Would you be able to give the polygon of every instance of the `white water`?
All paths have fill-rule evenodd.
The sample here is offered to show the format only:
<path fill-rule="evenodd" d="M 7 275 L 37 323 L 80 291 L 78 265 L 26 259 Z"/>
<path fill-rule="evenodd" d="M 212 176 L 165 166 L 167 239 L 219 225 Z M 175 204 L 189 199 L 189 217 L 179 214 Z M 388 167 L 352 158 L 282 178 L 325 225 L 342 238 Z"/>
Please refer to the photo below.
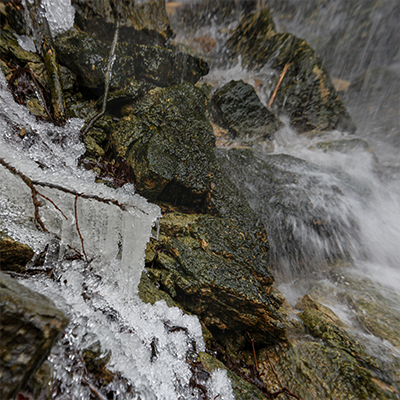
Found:
<path fill-rule="evenodd" d="M 274 136 L 274 155 L 289 155 L 297 158 L 300 162 L 281 166 L 282 170 L 296 174 L 296 182 L 276 188 L 286 192 L 284 200 L 286 206 L 295 210 L 289 217 L 276 205 L 267 183 L 259 180 L 250 168 L 246 170 L 233 166 L 229 172 L 231 177 L 244 192 L 251 206 L 264 222 L 269 235 L 274 271 L 278 286 L 292 306 L 313 287 L 314 283 L 332 287 L 332 294 L 339 290 L 338 283 L 330 278 L 330 261 L 344 257 L 351 261 L 351 267 L 338 270 L 345 282 L 347 274 L 354 279 L 370 278 L 371 288 L 370 299 L 379 295 L 392 314 L 400 318 L 399 297 L 400 291 L 400 159 L 399 58 L 400 54 L 398 22 L 399 13 L 398 2 L 386 0 L 372 4 L 361 1 L 347 2 L 338 0 L 329 2 L 286 0 L 268 0 L 278 31 L 288 31 L 305 39 L 320 53 L 328 56 L 328 70 L 332 76 L 353 83 L 364 73 L 366 77 L 358 94 L 340 93 L 359 130 L 352 136 L 335 130 L 313 138 L 299 134 L 289 126 L 285 115 L 279 116 L 287 125 Z M 217 43 L 216 50 L 202 56 L 208 56 L 213 67 L 203 81 L 210 84 L 216 89 L 233 80 L 242 80 L 254 86 L 263 104 L 267 105 L 271 95 L 271 88 L 265 85 L 275 73 L 267 68 L 252 72 L 242 68 L 240 59 L 229 65 L 220 65 L 225 55 L 217 51 L 223 44 Z M 383 360 L 400 359 L 399 350 L 385 340 L 376 337 L 360 328 L 355 311 L 350 308 L 345 299 L 335 301 L 327 298 L 326 302 L 349 326 L 353 334 L 366 344 L 370 352 Z M 179 40 L 196 43 L 196 39 L 207 35 L 217 40 L 226 41 L 232 26 L 231 20 L 216 26 L 212 2 L 209 2 L 210 20 L 196 30 L 187 32 L 178 19 L 175 20 Z M 367 149 L 360 147 L 344 152 L 316 147 L 318 142 L 356 138 L 366 140 L 371 148 Z M 307 223 L 307 217 L 313 217 L 313 211 L 318 219 L 334 226 L 325 236 Z M 269 156 L 263 148 L 257 148 L 255 156 L 265 161 Z M 297 206 L 305 208 L 309 215 L 296 214 Z M 303 193 L 307 193 L 309 205 L 299 204 L 304 200 Z M 357 297 L 357 293 L 349 287 L 347 295 Z M 353 37 L 352 32 L 361 30 L 365 35 Z M 188 0 L 192 5 L 202 0 Z M 259 169 L 257 161 L 252 166 Z M 235 3 L 237 11 L 241 3 Z"/>

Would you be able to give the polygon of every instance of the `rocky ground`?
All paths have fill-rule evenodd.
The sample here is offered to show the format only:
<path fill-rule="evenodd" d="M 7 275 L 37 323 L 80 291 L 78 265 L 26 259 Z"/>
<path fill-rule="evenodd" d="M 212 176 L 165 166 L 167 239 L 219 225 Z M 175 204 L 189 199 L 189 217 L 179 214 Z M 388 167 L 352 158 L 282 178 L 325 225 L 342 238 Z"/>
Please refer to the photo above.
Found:
<path fill-rule="evenodd" d="M 263 105 L 252 86 L 242 81 L 233 81 L 222 87 L 210 88 L 198 82 L 209 70 L 207 62 L 171 41 L 172 31 L 163 0 L 151 0 L 144 5 L 112 12 L 107 1 L 102 9 L 97 2 L 73 2 L 76 8 L 76 27 L 54 39 L 58 60 L 67 116 L 88 120 L 100 111 L 104 98 L 104 79 L 116 18 L 120 18 L 121 30 L 105 113 L 85 135 L 86 155 L 80 160 L 83 167 L 96 171 L 99 182 L 118 188 L 128 181 L 134 184 L 138 193 L 160 206 L 163 214 L 158 239 L 151 239 L 146 251 L 146 265 L 138 292 L 143 301 L 152 303 L 161 299 L 199 317 L 208 351 L 198 354 L 197 371 L 205 373 L 216 368 L 227 368 L 237 399 L 299 398 L 304 399 L 400 399 L 399 366 L 374 357 L 354 333 L 327 305 L 342 302 L 350 304 L 360 327 L 400 349 L 397 333 L 400 328 L 398 309 L 381 297 L 373 282 L 352 275 L 344 253 L 336 255 L 343 260 L 329 267 L 332 278 L 343 276 L 355 288 L 350 293 L 342 278 L 335 287 L 316 283 L 293 309 L 274 286 L 267 229 L 269 220 L 259 216 L 234 169 L 244 169 L 248 175 L 263 176 L 267 202 L 277 193 L 275 209 L 290 214 L 302 215 L 319 234 L 328 237 L 331 228 L 316 222 L 321 220 L 320 211 L 285 203 L 285 187 L 296 182 L 291 166 L 306 163 L 293 157 L 257 158 L 257 146 L 271 149 L 274 133 L 285 125 L 277 116 L 283 111 L 299 133 L 315 137 L 335 128 L 353 133 L 355 127 L 320 58 L 305 41 L 289 33 L 278 33 L 268 8 L 250 7 L 232 32 L 226 44 L 227 58 L 241 56 L 245 67 L 258 69 L 268 66 L 273 72 L 273 79 L 263 83 L 275 94 L 268 108 Z M 36 373 L 68 321 L 47 299 L 24 288 L 11 277 L 30 273 L 33 250 L 2 233 L 0 239 L 1 251 L 0 302 L 1 314 L 0 387 L 2 399 L 14 399 L 22 389 L 28 398 L 46 398 L 46 364 Z M 17 102 L 27 106 L 39 120 L 55 120 L 47 65 L 38 54 L 21 49 L 13 34 L 25 34 L 23 6 L 18 2 L 1 2 L 0 65 Z M 87 369 L 97 375 L 98 383 L 114 379 L 99 349 L 84 350 Z M 353 146 L 369 149 L 367 144 L 346 139 L 336 142 L 321 142 L 320 146 L 346 151 Z M 216 148 L 216 140 L 222 144 L 239 143 L 241 148 Z M 180 7 L 180 14 L 189 18 L 193 10 Z M 295 195 L 307 202 L 306 194 L 298 190 Z M 38 100 L 35 91 L 43 94 L 44 103 Z M 20 345 L 29 342 L 27 350 Z"/>

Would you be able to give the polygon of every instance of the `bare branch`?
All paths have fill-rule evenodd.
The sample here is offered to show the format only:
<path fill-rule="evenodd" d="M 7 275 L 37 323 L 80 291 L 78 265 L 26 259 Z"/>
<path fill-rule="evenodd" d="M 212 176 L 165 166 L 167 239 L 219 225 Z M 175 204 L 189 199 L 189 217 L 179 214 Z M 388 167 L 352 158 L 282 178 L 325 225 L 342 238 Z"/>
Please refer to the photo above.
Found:
<path fill-rule="evenodd" d="M 116 24 L 116 28 L 110 52 L 107 69 L 105 76 L 105 89 L 103 99 L 103 103 L 101 111 L 97 114 L 82 128 L 81 132 L 82 136 L 85 136 L 89 130 L 90 130 L 94 123 L 104 115 L 106 110 L 108 96 L 109 88 L 110 83 L 112 75 L 112 69 L 115 59 L 115 51 L 117 44 L 119 32 L 119 21 L 117 20 Z"/>
<path fill-rule="evenodd" d="M 85 258 L 88 265 L 89 263 L 84 247 L 84 243 L 83 238 L 81 234 L 78 222 L 77 207 L 78 193 L 75 197 L 74 205 L 75 219 L 77 231 L 80 238 L 82 249 L 82 251 L 85 257 Z"/>
<path fill-rule="evenodd" d="M 272 105 L 277 93 L 285 75 L 287 71 L 290 66 L 290 63 L 286 63 L 281 74 L 277 84 L 274 90 L 268 105 L 268 106 L 270 109 Z"/>

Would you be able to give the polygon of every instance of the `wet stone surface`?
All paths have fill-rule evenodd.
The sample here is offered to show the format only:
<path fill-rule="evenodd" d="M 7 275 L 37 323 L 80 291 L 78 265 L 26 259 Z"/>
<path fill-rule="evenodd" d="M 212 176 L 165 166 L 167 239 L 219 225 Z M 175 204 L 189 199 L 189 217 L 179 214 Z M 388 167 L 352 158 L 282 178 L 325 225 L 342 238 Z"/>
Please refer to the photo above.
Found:
<path fill-rule="evenodd" d="M 178 303 L 185 309 L 197 315 L 217 336 L 223 332 L 229 333 L 233 331 L 237 333 L 250 332 L 256 340 L 263 343 L 277 340 L 284 337 L 284 329 L 279 312 L 279 308 L 283 298 L 272 286 L 263 285 L 257 280 L 254 265 L 264 264 L 265 271 L 269 271 L 264 253 L 258 253 L 258 246 L 252 237 L 231 221 L 210 216 L 176 213 L 168 213 L 160 221 L 160 245 L 154 244 L 147 249 L 154 255 L 147 263 L 149 276 Z"/>
<path fill-rule="evenodd" d="M 27 288 L 5 274 L 0 273 L 0 313 L 1 317 L 0 334 L 1 339 L 0 350 L 0 397 L 5 400 L 13 398 L 21 388 L 36 371 L 47 357 L 54 343 L 68 324 L 68 320 L 61 311 L 56 308 L 50 299 Z"/>
<path fill-rule="evenodd" d="M 232 81 L 215 92 L 212 97 L 213 113 L 216 122 L 221 124 L 221 126 L 228 129 L 234 138 L 236 137 L 241 139 L 245 142 L 252 142 L 264 139 L 271 139 L 272 135 L 278 130 L 284 126 L 275 115 L 265 107 L 264 107 L 252 86 L 241 81 Z"/>
<path fill-rule="evenodd" d="M 270 68 L 276 72 L 276 77 L 270 85 L 271 94 L 281 77 L 282 78 L 273 104 L 276 108 L 289 116 L 290 122 L 299 132 L 331 130 L 335 128 L 350 132 L 355 132 L 355 126 L 336 92 L 322 61 L 305 41 L 289 33 L 277 33 L 268 9 L 264 9 L 258 12 L 244 16 L 239 25 L 228 40 L 227 45 L 231 50 L 233 57 L 241 56 L 243 65 L 249 68 L 259 70 L 265 67 Z"/>

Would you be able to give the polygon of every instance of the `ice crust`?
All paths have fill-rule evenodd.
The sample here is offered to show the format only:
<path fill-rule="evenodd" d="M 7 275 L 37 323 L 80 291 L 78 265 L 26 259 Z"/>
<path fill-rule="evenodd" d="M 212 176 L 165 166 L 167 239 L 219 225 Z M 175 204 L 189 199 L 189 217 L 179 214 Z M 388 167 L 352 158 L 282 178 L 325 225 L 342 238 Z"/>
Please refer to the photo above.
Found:
<path fill-rule="evenodd" d="M 63 390 L 55 399 L 75 400 L 89 398 L 90 389 L 82 383 L 82 368 L 80 354 L 81 350 L 99 340 L 104 351 L 111 351 L 112 357 L 108 367 L 120 376 L 110 384 L 117 399 L 198 399 L 198 389 L 189 386 L 192 375 L 187 357 L 195 358 L 197 352 L 206 350 L 198 317 L 186 315 L 178 308 L 168 308 L 165 302 L 158 302 L 154 305 L 144 304 L 137 295 L 137 288 L 143 271 L 145 247 L 151 235 L 152 227 L 161 215 L 159 207 L 149 203 L 135 192 L 133 185 L 127 184 L 116 190 L 95 182 L 95 173 L 78 167 L 78 158 L 86 151 L 78 136 L 84 121 L 71 118 L 64 127 L 57 127 L 49 123 L 39 122 L 22 106 L 15 103 L 8 89 L 4 75 L 0 74 L 0 157 L 30 179 L 45 185 L 34 185 L 40 193 L 49 198 L 63 211 L 67 219 L 47 200 L 40 197 L 40 216 L 49 233 L 39 231 L 34 224 L 34 210 L 30 188 L 20 178 L 0 164 L 0 230 L 31 247 L 38 253 L 46 250 L 44 268 L 52 268 L 58 279 L 52 280 L 45 276 L 22 280 L 24 284 L 49 297 L 72 319 L 64 336 L 49 356 L 53 366 L 54 380 Z M 229 378 L 213 374 L 209 386 L 212 393 L 226 400 L 233 399 Z M 76 199 L 79 226 L 90 265 L 80 261 L 66 261 L 65 256 L 72 253 L 71 246 L 82 253 L 82 245 L 76 227 L 74 203 Z M 124 205 L 123 209 L 113 204 L 83 198 L 49 186 L 58 185 L 68 190 L 107 199 L 113 199 Z"/>

